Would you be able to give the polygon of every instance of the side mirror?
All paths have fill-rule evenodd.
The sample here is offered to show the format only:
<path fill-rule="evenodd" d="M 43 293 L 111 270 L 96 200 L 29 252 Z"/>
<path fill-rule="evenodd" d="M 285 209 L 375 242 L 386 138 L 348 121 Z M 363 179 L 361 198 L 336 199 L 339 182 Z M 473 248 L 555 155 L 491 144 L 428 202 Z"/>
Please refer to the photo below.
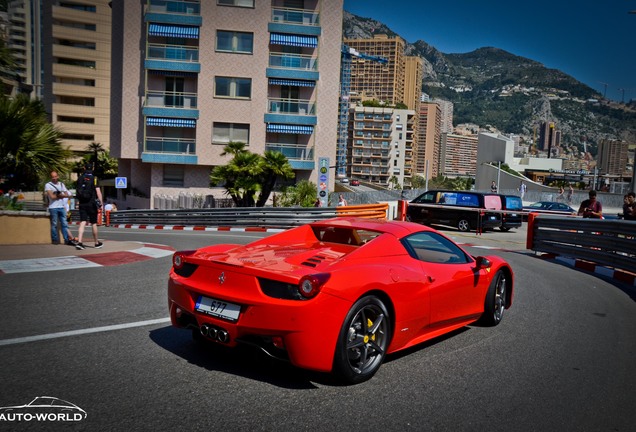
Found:
<path fill-rule="evenodd" d="M 480 257 L 476 257 L 476 265 L 477 269 L 487 268 L 491 267 L 492 264 L 491 261 L 486 258 L 482 256 L 478 256 Z"/>

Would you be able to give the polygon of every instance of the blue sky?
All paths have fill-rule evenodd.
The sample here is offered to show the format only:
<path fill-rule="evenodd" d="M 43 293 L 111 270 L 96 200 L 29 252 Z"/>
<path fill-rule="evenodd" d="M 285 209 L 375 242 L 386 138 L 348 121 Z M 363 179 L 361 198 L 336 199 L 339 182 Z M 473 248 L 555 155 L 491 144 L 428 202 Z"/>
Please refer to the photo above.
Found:
<path fill-rule="evenodd" d="M 421 39 L 444 53 L 466 53 L 482 47 L 495 47 L 539 62 L 550 68 L 559 69 L 614 100 L 621 101 L 624 93 L 624 100 L 636 99 L 636 15 L 628 12 L 636 10 L 636 0 L 532 0 L 445 0 L 432 2 L 415 0 L 344 0 L 344 9 L 354 14 L 379 20 L 411 43 Z"/>

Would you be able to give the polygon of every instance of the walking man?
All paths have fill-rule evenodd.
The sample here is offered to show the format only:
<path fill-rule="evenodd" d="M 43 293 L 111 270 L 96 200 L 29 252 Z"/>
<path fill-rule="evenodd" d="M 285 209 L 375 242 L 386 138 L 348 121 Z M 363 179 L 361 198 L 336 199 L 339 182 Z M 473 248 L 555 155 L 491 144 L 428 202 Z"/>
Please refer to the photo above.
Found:
<path fill-rule="evenodd" d="M 68 234 L 69 230 L 67 220 L 65 198 L 72 196 L 63 183 L 59 181 L 59 177 L 56 171 L 50 172 L 51 181 L 45 185 L 45 191 L 49 202 L 48 209 L 50 215 L 51 231 L 51 240 L 53 244 L 59 244 L 58 220 L 60 224 L 63 238 L 66 245 L 74 245 Z"/>
<path fill-rule="evenodd" d="M 78 237 L 78 243 L 75 245 L 77 250 L 83 250 L 85 247 L 82 242 L 85 227 L 88 221 L 92 226 L 92 232 L 95 244 L 95 248 L 99 248 L 103 247 L 103 243 L 99 241 L 98 236 L 97 220 L 98 210 L 102 205 L 102 196 L 101 191 L 97 184 L 97 180 L 93 173 L 91 165 L 87 165 L 84 170 L 77 183 L 77 198 L 79 202 L 79 207 L 80 223 Z"/>

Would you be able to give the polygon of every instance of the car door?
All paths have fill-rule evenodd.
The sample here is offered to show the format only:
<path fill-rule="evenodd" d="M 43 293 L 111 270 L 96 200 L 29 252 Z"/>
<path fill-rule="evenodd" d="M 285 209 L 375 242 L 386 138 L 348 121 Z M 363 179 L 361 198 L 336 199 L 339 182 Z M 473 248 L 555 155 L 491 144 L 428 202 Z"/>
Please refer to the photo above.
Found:
<path fill-rule="evenodd" d="M 420 232 L 405 238 L 403 242 L 409 253 L 419 261 L 425 280 L 428 285 L 430 302 L 430 313 L 429 326 L 434 327 L 443 327 L 483 312 L 483 294 L 478 285 L 478 276 L 474 260 L 447 238 L 436 232 Z"/>

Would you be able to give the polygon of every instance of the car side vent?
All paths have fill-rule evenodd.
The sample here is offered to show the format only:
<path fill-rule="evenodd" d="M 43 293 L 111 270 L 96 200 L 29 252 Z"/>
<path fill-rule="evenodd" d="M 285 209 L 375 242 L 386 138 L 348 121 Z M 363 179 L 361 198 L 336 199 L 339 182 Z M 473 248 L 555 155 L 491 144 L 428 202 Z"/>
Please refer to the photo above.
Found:
<path fill-rule="evenodd" d="M 323 255 L 317 255 L 315 256 L 310 258 L 303 262 L 302 261 L 302 265 L 308 266 L 314 268 L 325 260 L 327 257 Z"/>

